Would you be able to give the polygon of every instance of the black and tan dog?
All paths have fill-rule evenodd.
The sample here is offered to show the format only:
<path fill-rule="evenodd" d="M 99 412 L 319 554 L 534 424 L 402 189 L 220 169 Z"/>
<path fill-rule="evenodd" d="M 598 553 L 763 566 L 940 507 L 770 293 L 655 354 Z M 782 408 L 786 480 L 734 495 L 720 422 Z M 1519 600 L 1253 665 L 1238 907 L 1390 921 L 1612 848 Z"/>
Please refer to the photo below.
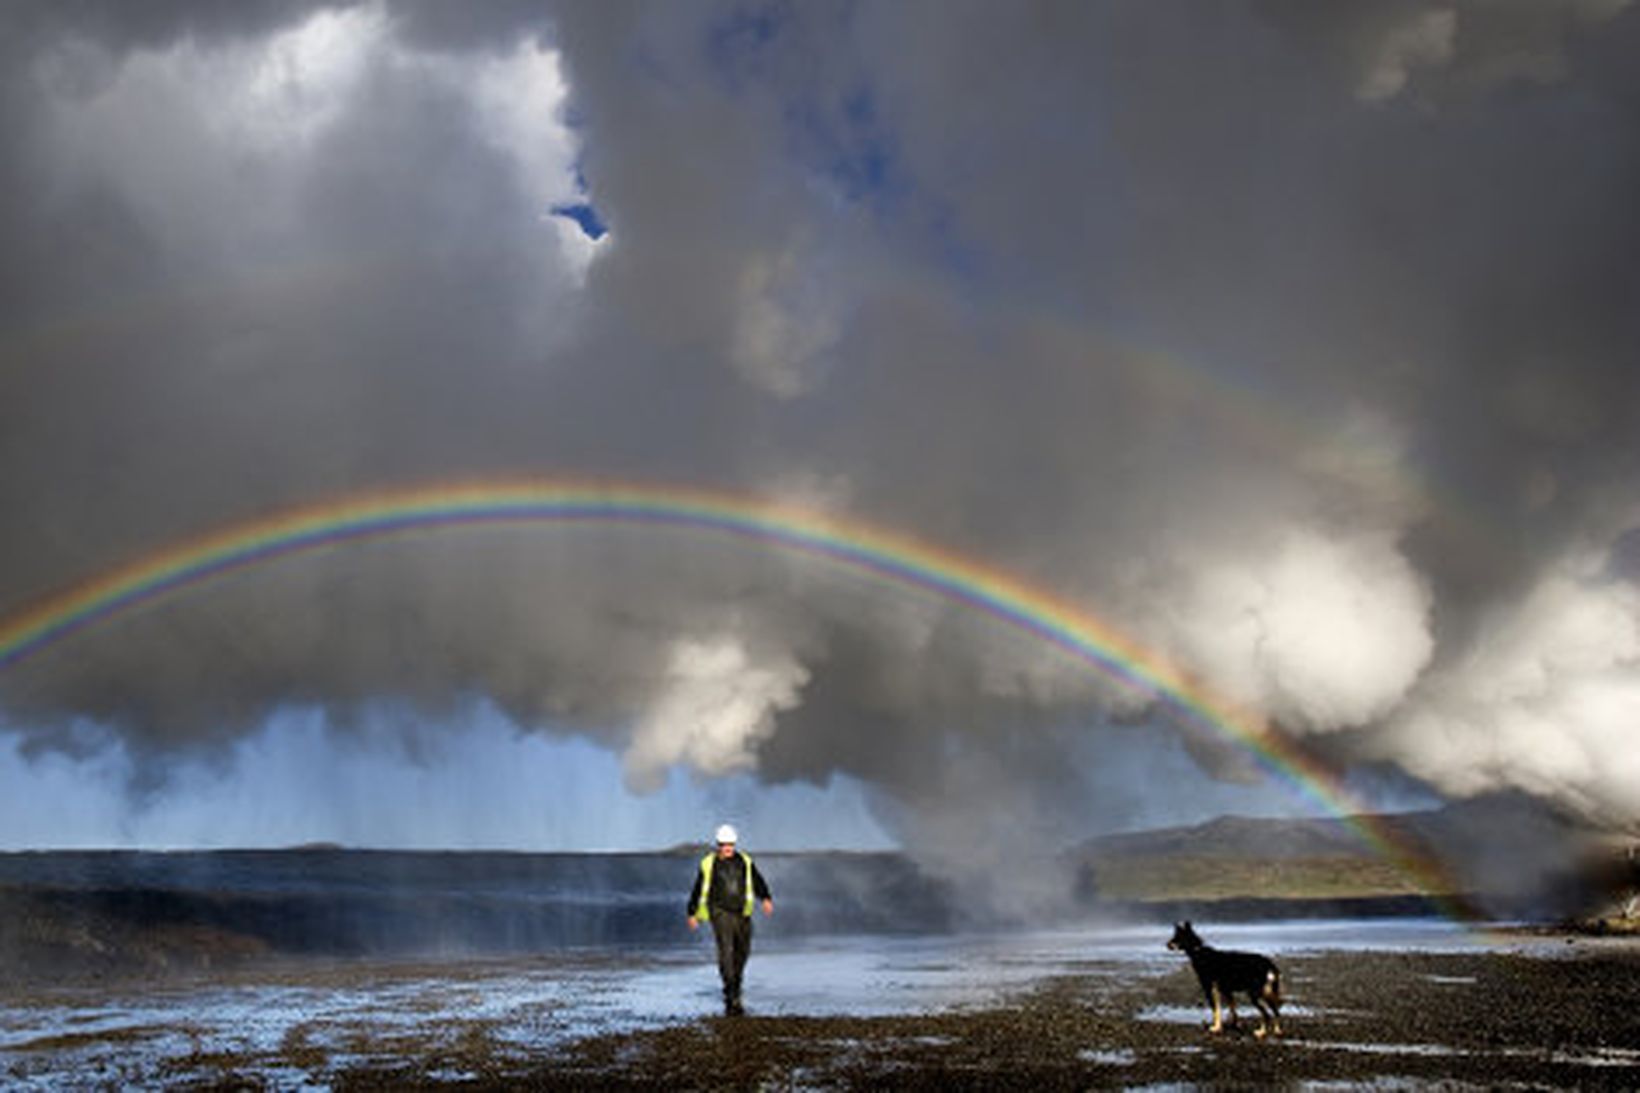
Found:
<path fill-rule="evenodd" d="M 1237 1022 L 1234 994 L 1238 992 L 1246 993 L 1260 1013 L 1260 1023 L 1254 1034 L 1261 1038 L 1268 1032 L 1280 1035 L 1279 1012 L 1281 1003 L 1279 970 L 1273 961 L 1262 955 L 1245 952 L 1217 950 L 1205 943 L 1186 920 L 1176 925 L 1173 936 L 1166 946 L 1171 950 L 1183 951 L 1189 959 L 1212 1011 L 1210 1032 L 1217 1033 L 1223 1030 L 1221 1004 L 1228 1005 L 1232 1025 Z"/>

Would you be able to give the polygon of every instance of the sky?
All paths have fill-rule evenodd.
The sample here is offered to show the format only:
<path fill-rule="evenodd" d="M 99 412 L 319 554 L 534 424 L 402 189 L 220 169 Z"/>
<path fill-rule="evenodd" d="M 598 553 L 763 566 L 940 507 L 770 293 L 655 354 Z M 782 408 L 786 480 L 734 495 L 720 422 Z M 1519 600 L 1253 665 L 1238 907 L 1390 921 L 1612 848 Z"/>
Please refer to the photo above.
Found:
<path fill-rule="evenodd" d="M 1640 14 L 1625 0 L 1145 3 L 392 3 L 10 2 L 0 26 L 0 629 L 55 596 L 218 531 L 360 496 L 461 482 L 608 481 L 719 493 L 892 533 L 1038 588 L 1325 765 L 1366 807 L 1403 808 L 1509 793 L 1602 831 L 1640 831 L 1640 69 Z M 279 558 L 157 597 L 0 666 L 0 847 L 345 844 L 619 850 L 701 840 L 725 817 L 755 846 L 903 848 L 932 862 L 981 862 L 1108 832 L 1240 814 L 1314 814 L 1318 804 L 1209 722 L 966 604 L 779 547 L 670 525 L 456 525 Z"/>

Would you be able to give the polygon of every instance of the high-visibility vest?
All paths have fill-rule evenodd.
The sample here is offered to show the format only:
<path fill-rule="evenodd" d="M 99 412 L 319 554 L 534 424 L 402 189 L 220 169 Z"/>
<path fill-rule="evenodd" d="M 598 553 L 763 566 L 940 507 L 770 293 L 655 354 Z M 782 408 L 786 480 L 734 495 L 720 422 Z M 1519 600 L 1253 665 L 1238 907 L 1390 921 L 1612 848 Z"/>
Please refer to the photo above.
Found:
<path fill-rule="evenodd" d="M 701 885 L 700 894 L 694 914 L 695 918 L 702 921 L 709 919 L 709 900 L 714 864 L 718 857 L 715 851 L 701 858 Z M 739 851 L 745 866 L 744 903 L 743 914 L 748 917 L 754 914 L 755 900 L 753 889 L 753 867 L 750 855 Z"/>

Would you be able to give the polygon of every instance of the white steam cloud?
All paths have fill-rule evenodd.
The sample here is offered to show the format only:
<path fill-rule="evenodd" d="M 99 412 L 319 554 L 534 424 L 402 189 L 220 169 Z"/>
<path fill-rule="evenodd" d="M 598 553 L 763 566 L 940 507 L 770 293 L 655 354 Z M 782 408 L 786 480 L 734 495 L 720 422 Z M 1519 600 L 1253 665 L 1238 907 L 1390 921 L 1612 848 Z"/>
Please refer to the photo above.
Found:
<path fill-rule="evenodd" d="M 1416 698 L 1386 726 L 1373 747 L 1449 793 L 1466 796 L 1502 789 L 1519 789 L 1566 806 L 1581 816 L 1605 824 L 1632 825 L 1636 820 L 1635 797 L 1640 774 L 1640 589 L 1580 566 L 1566 565 L 1544 575 L 1513 604 L 1499 609 L 1459 658 L 1429 675 Z"/>
<path fill-rule="evenodd" d="M 794 708 L 809 672 L 787 656 L 772 664 L 755 664 L 745 646 L 732 635 L 703 640 L 682 639 L 672 647 L 662 689 L 644 711 L 623 757 L 628 784 L 641 791 L 658 789 L 672 766 L 684 764 L 705 775 L 720 776 L 754 769 L 757 743 L 774 733 L 778 713 Z"/>
<path fill-rule="evenodd" d="M 1168 589 L 1172 598 L 1157 601 L 1157 615 L 1172 622 L 1171 647 L 1220 693 L 1244 708 L 1263 710 L 1291 730 L 1310 734 L 1370 724 L 1390 712 L 1406 695 L 1430 659 L 1433 643 L 1429 628 L 1430 600 L 1423 582 L 1387 534 L 1328 537 L 1310 528 L 1287 528 L 1275 534 L 1254 553 L 1233 558 L 1209 552 L 1172 561 L 1181 577 Z"/>

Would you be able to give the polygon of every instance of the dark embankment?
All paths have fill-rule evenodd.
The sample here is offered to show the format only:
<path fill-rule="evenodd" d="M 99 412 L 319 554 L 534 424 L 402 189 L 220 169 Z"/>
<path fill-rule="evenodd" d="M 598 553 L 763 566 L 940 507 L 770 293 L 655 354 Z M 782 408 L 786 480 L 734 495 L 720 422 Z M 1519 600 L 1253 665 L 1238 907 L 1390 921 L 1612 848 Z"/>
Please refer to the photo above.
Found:
<path fill-rule="evenodd" d="M 0 855 L 0 977 L 21 980 L 199 970 L 279 957 L 358 957 L 533 953 L 585 946 L 626 947 L 680 942 L 686 897 L 696 869 L 694 853 L 618 854 L 428 853 L 311 848 L 279 851 L 181 852 L 61 852 Z M 898 854 L 819 854 L 759 856 L 779 889 L 779 929 L 787 934 L 945 932 L 956 926 L 949 889 Z"/>

